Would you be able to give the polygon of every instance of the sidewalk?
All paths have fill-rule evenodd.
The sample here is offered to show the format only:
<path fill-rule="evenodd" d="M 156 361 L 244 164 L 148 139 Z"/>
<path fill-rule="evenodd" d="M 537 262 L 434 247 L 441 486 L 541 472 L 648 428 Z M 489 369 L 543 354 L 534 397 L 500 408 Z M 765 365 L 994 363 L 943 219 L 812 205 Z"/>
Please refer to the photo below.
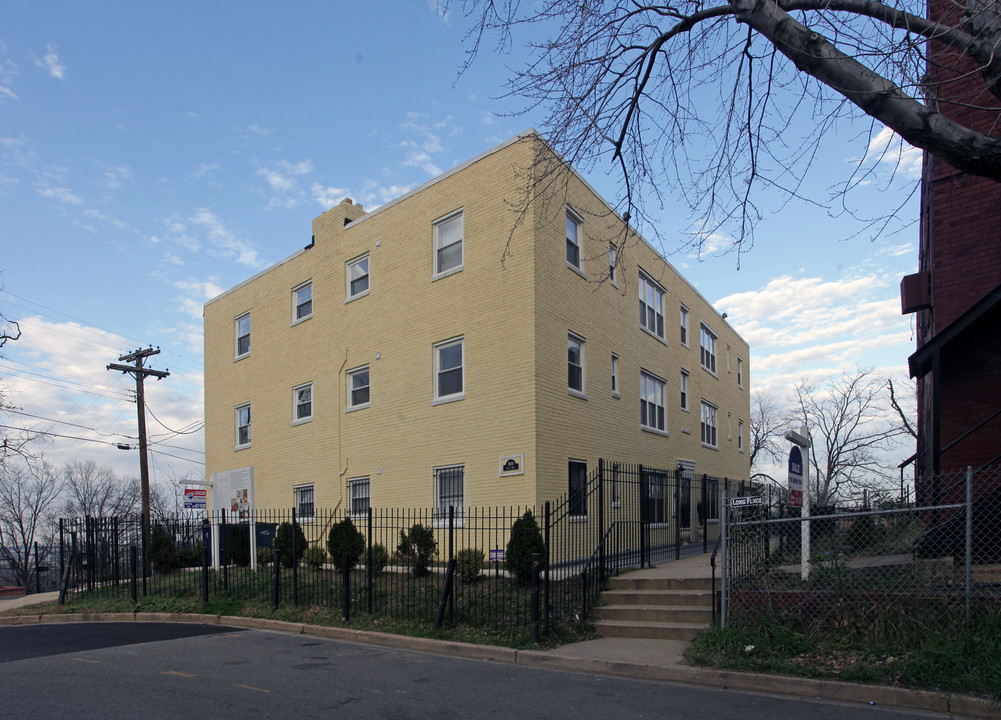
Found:
<path fill-rule="evenodd" d="M 1001 707 L 973 698 L 929 691 L 719 670 L 686 665 L 683 660 L 690 643 L 680 641 L 619 638 L 603 638 L 565 645 L 553 650 L 523 650 L 410 637 L 332 627 L 251 618 L 163 613 L 109 613 L 96 615 L 31 615 L 6 618 L 0 615 L 0 625 L 59 622 L 112 621 L 188 622 L 237 626 L 269 631 L 294 633 L 410 651 L 517 664 L 554 670 L 600 674 L 660 681 L 711 686 L 734 691 L 760 692 L 822 700 L 935 712 L 973 718 L 996 718 L 1001 716 Z M 700 555 L 629 573 L 636 577 L 710 577 L 709 555 Z M 0 600 L 0 611 L 57 600 L 59 593 L 52 592 Z"/>

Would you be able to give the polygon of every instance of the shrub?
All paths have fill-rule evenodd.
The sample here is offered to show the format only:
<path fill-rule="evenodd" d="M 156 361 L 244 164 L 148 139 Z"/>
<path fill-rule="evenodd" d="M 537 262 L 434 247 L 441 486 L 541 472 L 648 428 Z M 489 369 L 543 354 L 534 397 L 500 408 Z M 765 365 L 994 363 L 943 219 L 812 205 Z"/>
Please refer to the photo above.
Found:
<path fill-rule="evenodd" d="M 156 526 L 151 534 L 149 550 L 150 556 L 154 570 L 159 573 L 166 573 L 178 566 L 178 557 L 175 543 L 173 537 L 161 526 Z"/>
<path fill-rule="evenodd" d="M 365 549 L 365 539 L 363 535 L 355 526 L 350 517 L 346 517 L 332 526 L 329 532 L 327 542 L 327 548 L 336 569 L 343 570 L 344 554 L 348 555 L 349 569 L 358 563 Z"/>
<path fill-rule="evenodd" d="M 226 525 L 225 550 L 230 562 L 239 566 L 249 566 L 250 562 L 250 526 L 242 524 Z"/>
<path fill-rule="evenodd" d="M 509 572 L 513 573 L 519 584 L 526 585 L 531 582 L 531 565 L 533 553 L 544 554 L 545 547 L 541 531 L 531 510 L 526 510 L 524 514 L 512 523 L 510 539 L 506 547 L 505 564 Z"/>
<path fill-rule="evenodd" d="M 259 547 L 257 550 L 257 561 L 259 566 L 266 566 L 270 565 L 273 559 L 273 550 L 269 547 Z"/>
<path fill-rule="evenodd" d="M 437 544 L 433 529 L 418 523 L 412 526 L 409 532 L 400 531 L 400 541 L 397 552 L 402 562 L 412 568 L 413 575 L 418 578 L 428 575 L 431 561 L 438 555 Z"/>
<path fill-rule="evenodd" d="M 204 548 L 204 543 L 199 542 L 190 547 L 185 547 L 178 550 L 178 560 L 181 567 L 200 567 L 202 564 Z"/>
<path fill-rule="evenodd" d="M 377 543 L 371 547 L 372 565 L 372 571 L 373 575 L 378 575 L 382 573 L 389 564 L 389 552 L 385 546 Z"/>
<path fill-rule="evenodd" d="M 316 546 L 310 546 L 305 551 L 302 561 L 309 569 L 318 570 L 327 562 L 327 553 L 322 547 Z"/>
<path fill-rule="evenodd" d="M 273 544 L 274 549 L 280 552 L 282 565 L 288 569 L 298 565 L 308 545 L 306 538 L 301 526 L 296 523 L 293 536 L 293 526 L 290 522 L 284 521 L 277 528 Z M 293 558 L 293 537 L 295 554 Z"/>
<path fill-rule="evenodd" d="M 464 583 L 472 583 L 480 580 L 485 557 L 484 552 L 478 548 L 466 548 L 459 551 L 456 555 L 456 569 L 459 576 Z"/>

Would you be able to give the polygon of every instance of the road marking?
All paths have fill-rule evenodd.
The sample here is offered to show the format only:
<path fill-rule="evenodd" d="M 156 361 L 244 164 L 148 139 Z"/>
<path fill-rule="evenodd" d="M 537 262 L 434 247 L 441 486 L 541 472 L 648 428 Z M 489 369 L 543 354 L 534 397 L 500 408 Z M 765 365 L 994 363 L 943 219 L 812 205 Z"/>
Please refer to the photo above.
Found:
<path fill-rule="evenodd" d="M 89 659 L 79 658 L 73 658 L 74 661 L 89 663 L 94 664 L 101 664 L 102 661 L 98 661 Z"/>
<path fill-rule="evenodd" d="M 166 671 L 161 674 L 183 677 L 188 678 L 193 678 L 198 676 L 194 674 L 190 674 L 178 671 Z"/>
<path fill-rule="evenodd" d="M 255 687 L 246 685 L 239 684 L 235 684 L 234 687 L 250 690 L 263 693 L 270 693 L 270 690 Z"/>

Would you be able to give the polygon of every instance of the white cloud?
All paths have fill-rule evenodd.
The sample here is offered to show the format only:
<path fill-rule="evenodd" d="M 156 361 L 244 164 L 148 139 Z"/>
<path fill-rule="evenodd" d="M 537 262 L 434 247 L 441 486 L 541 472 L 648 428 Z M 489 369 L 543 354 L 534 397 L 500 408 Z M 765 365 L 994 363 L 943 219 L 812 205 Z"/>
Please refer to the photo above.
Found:
<path fill-rule="evenodd" d="M 904 179 L 915 180 L 920 178 L 922 166 L 922 151 L 906 142 L 890 128 L 884 127 L 881 131 L 871 138 L 864 157 L 873 160 L 886 171 L 900 174 Z"/>
<path fill-rule="evenodd" d="M 63 187 L 47 187 L 43 188 L 36 188 L 36 192 L 41 196 L 47 198 L 54 199 L 62 204 L 79 205 L 83 204 L 83 199 L 67 188 Z"/>
<path fill-rule="evenodd" d="M 254 268 L 261 267 L 263 263 L 260 259 L 257 251 L 235 233 L 217 216 L 207 208 L 199 208 L 188 220 L 207 231 L 208 235 L 209 245 L 216 254 L 224 257 L 235 258 L 238 263 Z"/>
<path fill-rule="evenodd" d="M 204 302 L 222 293 L 225 289 L 212 279 L 202 281 L 174 281 L 174 287 L 184 292 L 180 299 L 182 312 L 194 318 L 202 318 Z"/>
<path fill-rule="evenodd" d="M 320 183 L 313 183 L 311 187 L 311 193 L 315 201 L 326 210 L 336 205 L 345 197 L 350 196 L 349 190 L 341 188 L 321 185 Z"/>
<path fill-rule="evenodd" d="M 43 69 L 52 77 L 62 80 L 65 76 L 66 67 L 60 62 L 57 47 L 51 44 L 46 44 L 46 53 L 40 58 L 35 58 L 34 62 L 39 67 Z"/>

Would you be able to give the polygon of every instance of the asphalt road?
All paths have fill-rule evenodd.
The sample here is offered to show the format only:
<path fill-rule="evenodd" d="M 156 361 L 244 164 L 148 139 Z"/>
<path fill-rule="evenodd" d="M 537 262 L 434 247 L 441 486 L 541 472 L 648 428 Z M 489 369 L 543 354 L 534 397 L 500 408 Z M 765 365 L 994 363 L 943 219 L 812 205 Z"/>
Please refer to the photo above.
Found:
<path fill-rule="evenodd" d="M 78 623 L 0 627 L 0 718 L 73 718 L 211 719 L 324 718 L 544 718 L 548 719 L 675 718 L 762 720 L 809 718 L 813 720 L 888 720 L 947 717 L 939 714 L 795 699 L 701 687 L 555 671 L 498 663 L 421 654 L 296 635 L 205 625 L 154 623 Z"/>

